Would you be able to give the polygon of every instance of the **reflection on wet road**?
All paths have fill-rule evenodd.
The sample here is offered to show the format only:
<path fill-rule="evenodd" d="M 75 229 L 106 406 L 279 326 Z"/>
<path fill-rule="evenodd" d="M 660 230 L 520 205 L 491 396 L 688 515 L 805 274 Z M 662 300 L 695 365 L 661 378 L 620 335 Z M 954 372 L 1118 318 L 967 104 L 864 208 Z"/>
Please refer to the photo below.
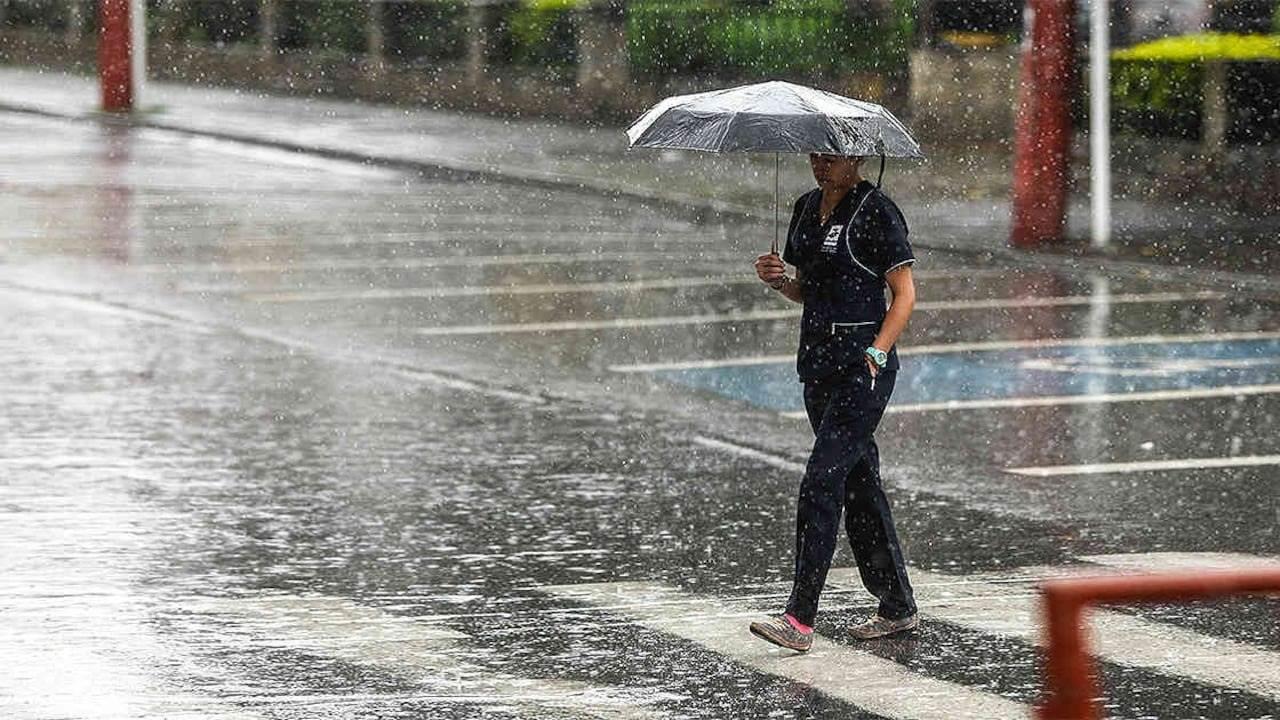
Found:
<path fill-rule="evenodd" d="M 904 341 L 900 390 L 879 434 L 892 498 L 927 620 L 913 637 L 856 645 L 846 628 L 874 605 L 847 569 L 834 570 L 812 656 L 773 653 L 746 634 L 747 621 L 782 604 L 791 565 L 794 489 L 808 449 L 790 365 L 797 315 L 750 277 L 764 229 L 685 218 L 672 211 L 566 191 L 433 181 L 392 171 L 157 132 L 0 115 L 0 354 L 4 433 L 0 434 L 0 621 L 7 671 L 0 674 L 0 714 L 7 718 L 828 718 L 1021 718 L 1039 700 L 1033 582 L 1064 573 L 1259 566 L 1279 559 L 1275 457 L 1280 316 L 1274 303 L 1219 287 L 1174 286 L 1156 274 L 1116 276 L 1008 267 L 922 251 L 919 310 Z M 1116 717 L 1262 718 L 1280 714 L 1280 620 L 1276 601 L 1241 600 L 1209 605 L 1109 608 L 1094 616 L 1108 713 Z"/>

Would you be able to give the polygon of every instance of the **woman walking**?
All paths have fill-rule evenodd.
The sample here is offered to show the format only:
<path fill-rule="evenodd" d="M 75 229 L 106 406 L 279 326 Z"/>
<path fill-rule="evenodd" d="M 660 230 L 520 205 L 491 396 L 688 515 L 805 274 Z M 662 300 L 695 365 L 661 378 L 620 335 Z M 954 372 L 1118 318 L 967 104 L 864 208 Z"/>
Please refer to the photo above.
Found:
<path fill-rule="evenodd" d="M 897 205 L 859 174 L 865 158 L 812 153 L 809 161 L 818 186 L 795 203 L 783 256 L 763 255 L 754 262 L 758 277 L 788 299 L 804 305 L 797 362 L 807 414 L 816 438 L 798 494 L 794 585 L 783 615 L 750 625 L 751 632 L 772 643 L 803 653 L 811 647 L 818 601 L 836 548 L 841 511 L 863 584 L 879 601 L 878 614 L 850 628 L 855 639 L 872 639 L 917 627 L 916 607 L 887 499 L 881 486 L 878 450 L 873 435 L 892 393 L 899 364 L 894 346 L 914 307 L 913 258 L 905 221 Z M 794 278 L 786 275 L 784 261 L 797 269 Z M 884 287 L 891 289 L 893 299 L 886 308 Z"/>

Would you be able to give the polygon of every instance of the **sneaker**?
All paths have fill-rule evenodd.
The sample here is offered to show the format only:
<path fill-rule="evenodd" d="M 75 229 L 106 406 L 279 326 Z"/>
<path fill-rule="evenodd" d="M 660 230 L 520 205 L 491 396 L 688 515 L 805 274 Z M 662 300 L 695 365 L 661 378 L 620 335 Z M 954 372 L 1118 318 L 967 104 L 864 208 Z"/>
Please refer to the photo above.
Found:
<path fill-rule="evenodd" d="M 853 626 L 848 630 L 855 639 L 864 640 L 870 640 L 915 629 L 919 624 L 918 613 L 896 620 L 885 619 L 878 614 L 860 623 Z"/>
<path fill-rule="evenodd" d="M 813 633 L 803 633 L 791 625 L 784 616 L 780 615 L 761 622 L 751 622 L 750 631 L 757 636 L 776 645 L 799 652 L 806 652 L 812 647 Z"/>

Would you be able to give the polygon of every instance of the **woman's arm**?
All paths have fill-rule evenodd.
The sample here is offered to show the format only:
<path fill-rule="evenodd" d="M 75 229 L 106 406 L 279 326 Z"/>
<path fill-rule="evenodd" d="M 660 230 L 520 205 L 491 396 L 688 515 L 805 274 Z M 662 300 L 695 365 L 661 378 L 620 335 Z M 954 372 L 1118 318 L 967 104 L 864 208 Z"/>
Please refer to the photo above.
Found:
<path fill-rule="evenodd" d="M 900 335 L 905 329 L 915 304 L 915 289 L 910 265 L 904 265 L 887 274 L 886 279 L 892 293 L 892 298 L 884 321 L 873 343 L 874 347 L 886 352 L 895 345 Z M 873 376 L 878 372 L 878 367 L 867 357 L 866 359 Z"/>

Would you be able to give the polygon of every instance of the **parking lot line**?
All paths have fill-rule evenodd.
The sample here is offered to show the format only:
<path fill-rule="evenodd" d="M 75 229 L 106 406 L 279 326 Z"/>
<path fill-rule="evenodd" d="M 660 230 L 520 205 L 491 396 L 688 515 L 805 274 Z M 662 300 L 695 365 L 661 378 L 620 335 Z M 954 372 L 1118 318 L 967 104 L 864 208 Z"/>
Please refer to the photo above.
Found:
<path fill-rule="evenodd" d="M 1140 335 L 1134 336 L 1051 338 L 942 343 L 900 346 L 898 350 L 900 356 L 905 356 L 984 351 L 1065 347 L 1112 347 L 1146 343 L 1174 344 L 1252 340 L 1280 339 L 1280 331 L 1247 331 L 1233 332 L 1169 335 Z M 703 369 L 788 363 L 795 360 L 794 354 L 778 354 L 731 358 L 614 365 L 608 366 L 611 372 L 625 373 Z"/>
<path fill-rule="evenodd" d="M 1280 392 L 1280 383 L 1169 390 L 1142 391 L 1125 393 L 1106 393 L 1082 395 L 1018 397 L 980 400 L 960 400 L 898 405 L 889 405 L 885 414 L 939 411 L 954 411 L 1101 404 L 1202 399 L 1276 394 Z M 808 417 L 803 411 L 781 413 L 787 417 L 802 419 Z"/>
<path fill-rule="evenodd" d="M 1037 477 L 1055 477 L 1077 475 L 1118 474 L 1167 470 L 1179 470 L 1280 465 L 1280 455 L 1257 455 L 1208 458 L 1193 458 L 1071 465 L 1005 468 L 1004 472 L 1017 475 Z"/>
<path fill-rule="evenodd" d="M 1018 397 L 980 400 L 957 400 L 927 403 L 896 405 L 891 404 L 886 410 L 886 414 L 944 411 L 955 411 L 1120 403 L 1202 399 L 1276 394 L 1280 393 L 1280 384 L 1229 386 L 1175 390 L 1165 390 L 1084 395 Z M 804 411 L 786 411 L 779 414 L 792 419 L 808 419 Z"/>
<path fill-rule="evenodd" d="M 172 263 L 133 265 L 130 269 L 153 273 L 187 273 L 193 271 L 233 273 L 271 273 L 303 271 L 401 269 L 405 270 L 442 267 L 520 266 L 528 265 L 601 263 L 634 260 L 667 260 L 688 264 L 687 260 L 672 257 L 671 253 L 659 251 L 630 251 L 621 252 L 530 253 L 387 258 L 335 258 L 316 260 L 285 260 L 221 263 Z M 698 260 L 726 260 L 741 253 L 704 253 Z M 244 290 L 231 286 L 218 286 L 228 292 Z"/>
<path fill-rule="evenodd" d="M 345 300 L 367 300 L 525 295 L 587 293 L 630 292 L 739 284 L 759 283 L 755 278 L 745 279 L 739 275 L 703 277 L 671 277 L 654 279 L 527 285 L 515 284 L 492 286 L 465 286 L 418 288 L 383 288 L 281 293 L 246 293 L 244 297 L 251 300 L 273 303 L 319 302 Z"/>
<path fill-rule="evenodd" d="M 421 334 L 436 336 L 502 334 L 536 332 L 554 332 L 709 324 L 797 318 L 802 313 L 798 308 L 677 316 L 662 316 L 597 320 L 422 327 L 415 331 Z M 924 301 L 916 304 L 917 311 L 945 311 L 983 309 L 1088 305 L 1092 300 L 1092 296 L 1066 296 L 936 301 Z M 1114 304 L 1157 303 L 1219 299 L 1224 295 L 1215 292 L 1137 294 L 1113 295 L 1108 301 Z M 328 300 L 341 299 L 335 296 L 324 298 Z"/>
<path fill-rule="evenodd" d="M 606 320 L 595 320 L 479 325 L 467 325 L 424 327 L 416 329 L 417 333 L 430 336 L 476 335 L 540 332 L 553 332 L 604 329 L 620 329 L 650 327 L 671 327 L 676 326 L 789 319 L 797 316 L 797 312 L 787 309 L 781 309 L 681 316 L 665 316 L 634 318 L 617 318 Z"/>
<path fill-rule="evenodd" d="M 747 632 L 747 622 L 759 612 L 744 603 L 690 594 L 657 583 L 623 582 L 542 587 L 538 589 L 562 599 L 607 609 L 653 630 L 681 638 L 766 674 L 792 679 L 883 717 L 922 720 L 951 720 L 1031 717 L 1031 707 L 977 689 L 920 674 L 863 649 L 817 640 L 812 650 L 802 655 L 777 651 Z"/>
<path fill-rule="evenodd" d="M 464 297 L 518 295 L 563 295 L 580 292 L 641 292 L 653 290 L 673 290 L 684 287 L 734 286 L 739 283 L 754 287 L 761 282 L 752 275 L 737 273 L 730 275 L 713 275 L 709 277 L 669 277 L 620 281 L 525 284 L 509 283 L 492 286 L 428 287 L 385 287 L 293 292 L 244 292 L 245 299 L 263 302 L 327 302 L 341 300 L 382 300 L 421 299 L 425 297 Z M 1089 296 L 1070 296 L 1028 300 L 988 299 L 924 301 L 915 305 L 917 310 L 977 310 L 1030 305 L 1081 305 Z M 1221 292 L 1171 293 L 1137 293 L 1131 296 L 1115 296 L 1129 302 L 1159 302 L 1185 300 L 1216 300 L 1222 297 Z M 243 292 L 243 288 L 183 288 L 188 291 Z"/>
<path fill-rule="evenodd" d="M 1129 553 L 1082 556 L 1078 559 L 1127 572 L 1203 571 L 1208 570 L 1219 571 L 1253 569 L 1271 569 L 1280 568 L 1280 558 L 1241 553 L 1219 552 L 1183 552 L 1165 551 L 1163 552 Z"/>

